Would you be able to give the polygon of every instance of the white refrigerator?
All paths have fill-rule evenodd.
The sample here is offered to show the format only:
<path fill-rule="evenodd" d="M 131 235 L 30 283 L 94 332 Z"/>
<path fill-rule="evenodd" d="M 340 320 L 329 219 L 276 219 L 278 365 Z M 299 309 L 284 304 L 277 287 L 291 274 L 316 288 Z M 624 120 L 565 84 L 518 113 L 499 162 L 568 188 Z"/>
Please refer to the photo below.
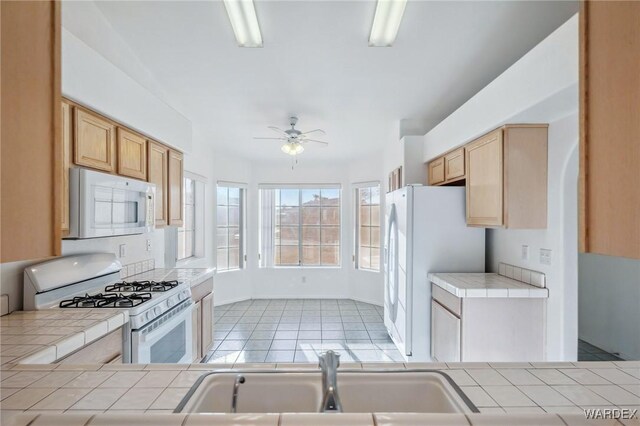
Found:
<path fill-rule="evenodd" d="M 465 203 L 465 187 L 448 187 L 411 185 L 386 194 L 385 211 L 386 226 L 385 231 L 384 264 L 385 282 L 384 323 L 392 339 L 408 362 L 431 362 L 430 350 L 431 320 L 431 287 L 426 274 L 433 272 L 485 272 L 485 229 L 466 226 Z"/>

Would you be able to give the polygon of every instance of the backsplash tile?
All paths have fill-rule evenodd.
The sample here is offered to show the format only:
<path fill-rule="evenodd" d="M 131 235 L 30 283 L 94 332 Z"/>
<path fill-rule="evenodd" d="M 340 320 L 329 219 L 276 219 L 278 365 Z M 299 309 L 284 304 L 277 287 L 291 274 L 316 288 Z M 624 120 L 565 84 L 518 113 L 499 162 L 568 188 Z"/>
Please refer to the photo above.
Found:
<path fill-rule="evenodd" d="M 546 278 L 544 273 L 539 272 L 500 262 L 498 270 L 500 275 L 541 288 L 546 288 Z"/>
<path fill-rule="evenodd" d="M 131 276 L 149 271 L 155 269 L 155 259 L 148 259 L 143 261 L 132 263 L 127 265 L 123 265 L 120 274 L 120 278 L 123 279 Z"/>

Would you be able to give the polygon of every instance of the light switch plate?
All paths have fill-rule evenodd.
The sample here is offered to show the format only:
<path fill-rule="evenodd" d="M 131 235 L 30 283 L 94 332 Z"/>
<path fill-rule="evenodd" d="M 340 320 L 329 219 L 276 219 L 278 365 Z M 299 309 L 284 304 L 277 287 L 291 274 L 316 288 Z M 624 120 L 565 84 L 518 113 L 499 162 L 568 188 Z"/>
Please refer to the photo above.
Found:
<path fill-rule="evenodd" d="M 544 265 L 551 265 L 551 257 L 552 251 L 549 249 L 540 249 L 540 263 Z"/>
<path fill-rule="evenodd" d="M 521 256 L 522 260 L 528 260 L 529 258 L 529 246 L 527 245 L 522 245 L 522 249 Z"/>
<path fill-rule="evenodd" d="M 122 258 L 126 256 L 126 244 L 120 244 L 119 247 L 119 257 Z"/>
<path fill-rule="evenodd" d="M 151 239 L 147 239 L 146 242 L 146 251 L 151 251 L 152 247 L 152 244 Z"/>

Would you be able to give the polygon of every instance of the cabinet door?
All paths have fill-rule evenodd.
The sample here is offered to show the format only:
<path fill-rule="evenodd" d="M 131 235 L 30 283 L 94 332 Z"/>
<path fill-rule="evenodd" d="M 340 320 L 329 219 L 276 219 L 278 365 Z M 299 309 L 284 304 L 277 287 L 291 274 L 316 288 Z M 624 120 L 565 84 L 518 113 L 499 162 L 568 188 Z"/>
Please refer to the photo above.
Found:
<path fill-rule="evenodd" d="M 79 165 L 109 172 L 115 172 L 115 155 L 116 127 L 110 122 L 98 116 L 80 108 L 75 107 L 75 127 L 74 162 Z"/>
<path fill-rule="evenodd" d="M 117 128 L 117 152 L 118 174 L 134 178 L 145 180 L 147 179 L 147 156 L 146 152 L 147 146 L 147 142 L 144 137 L 122 128 Z"/>
<path fill-rule="evenodd" d="M 459 362 L 461 354 L 461 320 L 432 299 L 431 344 L 431 349 L 433 361 L 446 362 Z"/>
<path fill-rule="evenodd" d="M 168 171 L 168 225 L 183 226 L 183 155 L 177 151 L 169 150 Z"/>
<path fill-rule="evenodd" d="M 201 338 L 200 340 L 201 332 L 201 302 L 199 301 L 194 304 L 192 312 L 192 349 L 193 357 L 192 362 L 196 363 L 202 359 L 201 350 Z"/>
<path fill-rule="evenodd" d="M 502 129 L 498 129 L 469 144 L 466 148 L 467 177 L 466 182 L 466 204 L 467 224 L 481 226 L 503 226 L 503 154 Z"/>
<path fill-rule="evenodd" d="M 435 185 L 441 183 L 445 181 L 445 175 L 444 156 L 429 163 L 429 185 Z"/>
<path fill-rule="evenodd" d="M 167 220 L 168 214 L 167 210 L 168 206 L 167 198 L 168 178 L 168 161 L 169 151 L 167 147 L 153 141 L 149 141 L 148 148 L 148 182 L 156 184 L 155 203 L 155 221 L 156 227 L 161 227 L 167 225 Z"/>
<path fill-rule="evenodd" d="M 445 180 L 448 181 L 459 178 L 464 177 L 465 173 L 465 161 L 464 148 L 461 148 L 448 154 L 444 157 L 445 175 Z"/>
<path fill-rule="evenodd" d="M 213 344 L 213 293 L 210 293 L 201 300 L 201 325 L 202 323 L 201 332 L 201 340 L 202 356 L 204 357 L 210 350 Z"/>
<path fill-rule="evenodd" d="M 62 170 L 61 183 L 62 181 L 61 213 L 61 226 L 62 236 L 67 236 L 69 232 L 69 222 L 70 218 L 69 213 L 70 206 L 69 193 L 69 172 L 71 160 L 72 130 L 72 106 L 66 102 L 62 102 L 61 106 L 62 110 Z"/>

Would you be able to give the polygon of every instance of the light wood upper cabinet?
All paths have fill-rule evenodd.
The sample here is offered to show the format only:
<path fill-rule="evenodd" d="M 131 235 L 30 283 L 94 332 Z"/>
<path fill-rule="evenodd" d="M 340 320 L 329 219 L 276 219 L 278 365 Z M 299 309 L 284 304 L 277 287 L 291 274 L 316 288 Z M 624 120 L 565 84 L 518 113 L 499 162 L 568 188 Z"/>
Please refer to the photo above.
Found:
<path fill-rule="evenodd" d="M 503 226 L 503 180 L 502 129 L 499 129 L 468 145 L 466 151 L 466 158 L 468 166 L 468 173 L 466 185 L 466 196 L 467 224 L 471 225 L 494 226 Z"/>
<path fill-rule="evenodd" d="M 466 175 L 465 160 L 465 148 L 462 147 L 448 153 L 429 162 L 428 166 L 428 185 L 445 185 L 457 183 L 464 183 L 463 181 Z"/>
<path fill-rule="evenodd" d="M 147 180 L 147 142 L 145 138 L 124 128 L 118 127 L 117 132 L 117 154 L 118 174 L 121 175 L 144 180 Z"/>
<path fill-rule="evenodd" d="M 74 119 L 75 126 L 74 160 L 75 164 L 109 172 L 115 172 L 116 142 L 116 126 L 109 121 L 93 113 L 76 106 Z"/>
<path fill-rule="evenodd" d="M 168 225 L 183 226 L 183 220 L 183 154 L 179 152 L 170 149 L 168 154 L 169 158 L 168 163 Z"/>
<path fill-rule="evenodd" d="M 24 2 L 0 1 L 0 73 L 1 127 L 2 153 L 0 157 L 1 188 L 0 263 L 43 258 L 61 255 L 61 216 L 62 170 L 60 53 L 60 2 Z"/>
<path fill-rule="evenodd" d="M 61 106 L 62 112 L 62 150 L 61 154 L 62 158 L 61 183 L 62 181 L 61 220 L 61 229 L 63 237 L 68 235 L 70 224 L 70 215 L 69 211 L 70 207 L 69 192 L 69 171 L 71 163 L 72 135 L 73 137 L 72 126 L 72 106 L 66 102 L 62 102 Z"/>
<path fill-rule="evenodd" d="M 590 253 L 640 259 L 640 54 L 640 1 L 618 2 L 582 1 L 580 16 L 580 188 L 579 194 L 580 214 L 580 251 Z"/>
<path fill-rule="evenodd" d="M 148 141 L 148 182 L 156 184 L 155 205 L 155 225 L 161 227 L 167 225 L 168 211 L 167 193 L 168 181 L 168 165 L 169 149 L 163 145 L 153 141 Z"/>
<path fill-rule="evenodd" d="M 429 182 L 430 185 L 435 185 L 441 183 L 445 181 L 445 171 L 444 158 L 442 157 L 437 159 L 430 162 L 428 166 L 428 170 Z"/>
<path fill-rule="evenodd" d="M 467 224 L 474 226 L 501 227 L 525 229 L 547 228 L 547 125 L 509 125 L 493 131 L 466 146 L 466 194 Z"/>
<path fill-rule="evenodd" d="M 451 181 L 460 178 L 465 178 L 465 148 L 460 148 L 444 156 L 445 172 L 445 181 Z"/>

